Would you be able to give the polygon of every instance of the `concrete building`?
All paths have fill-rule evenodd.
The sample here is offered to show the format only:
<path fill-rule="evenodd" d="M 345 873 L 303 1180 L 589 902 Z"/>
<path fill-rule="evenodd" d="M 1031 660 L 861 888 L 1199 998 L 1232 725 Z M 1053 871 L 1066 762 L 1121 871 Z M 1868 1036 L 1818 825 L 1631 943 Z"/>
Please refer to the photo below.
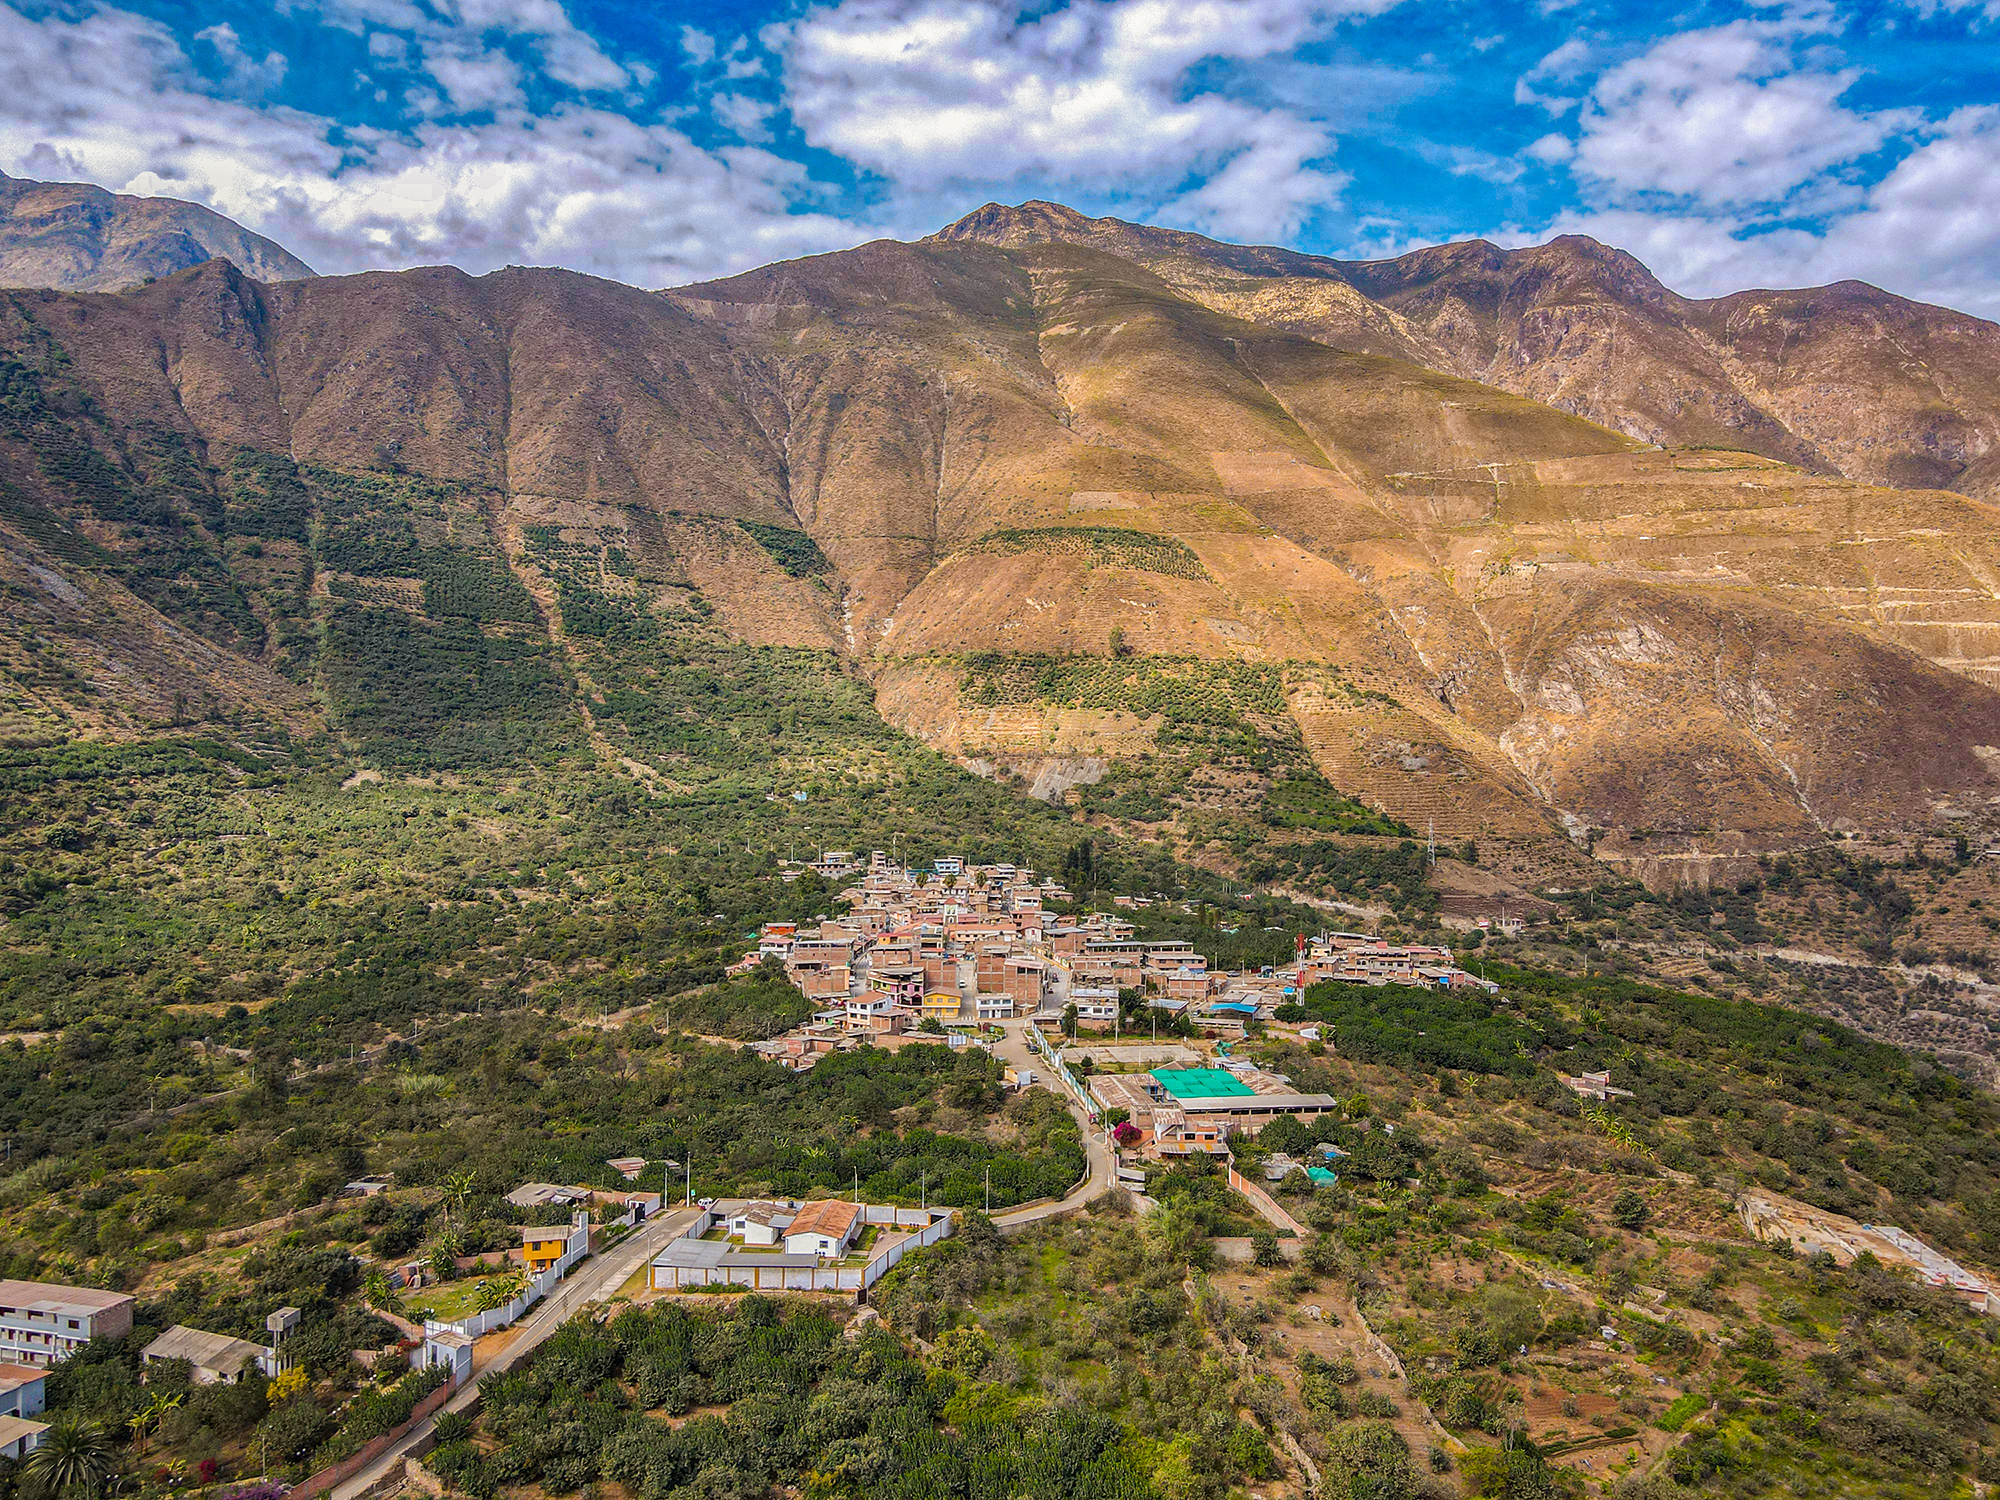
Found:
<path fill-rule="evenodd" d="M 550 1269 L 572 1251 L 587 1253 L 590 1233 L 588 1212 L 577 1212 L 569 1225 L 543 1226 L 524 1226 L 520 1229 L 523 1264 L 530 1275 L 538 1275 Z"/>
<path fill-rule="evenodd" d="M 253 1370 L 269 1375 L 277 1374 L 277 1360 L 273 1350 L 241 1339 L 175 1324 L 146 1346 L 141 1354 L 142 1365 L 149 1366 L 165 1361 L 186 1361 L 191 1367 L 196 1384 L 236 1384 Z"/>
<path fill-rule="evenodd" d="M 43 1435 L 47 1430 L 47 1424 L 9 1415 L 0 1417 L 0 1458 L 19 1460 L 39 1446 Z"/>
<path fill-rule="evenodd" d="M 31 1417 L 41 1412 L 45 1405 L 45 1371 L 25 1365 L 0 1364 L 0 1415 Z"/>
<path fill-rule="evenodd" d="M 782 1242 L 785 1230 L 796 1220 L 798 1211 L 788 1204 L 766 1201 L 757 1201 L 747 1204 L 730 1214 L 725 1222 L 729 1235 L 740 1237 L 746 1246 L 775 1247 Z"/>
<path fill-rule="evenodd" d="M 787 1254 L 809 1254 L 830 1259 L 844 1256 L 863 1227 L 860 1205 L 840 1200 L 827 1199 L 808 1202 L 787 1227 L 783 1238 Z"/>
<path fill-rule="evenodd" d="M 130 1295 L 60 1284 L 8 1280 L 0 1282 L 0 1360 L 44 1368 L 70 1355 L 94 1338 L 121 1338 L 132 1330 L 135 1299 Z"/>
<path fill-rule="evenodd" d="M 947 1024 L 958 1020 L 963 997 L 954 989 L 934 989 L 924 996 L 921 1006 L 921 1018 Z"/>

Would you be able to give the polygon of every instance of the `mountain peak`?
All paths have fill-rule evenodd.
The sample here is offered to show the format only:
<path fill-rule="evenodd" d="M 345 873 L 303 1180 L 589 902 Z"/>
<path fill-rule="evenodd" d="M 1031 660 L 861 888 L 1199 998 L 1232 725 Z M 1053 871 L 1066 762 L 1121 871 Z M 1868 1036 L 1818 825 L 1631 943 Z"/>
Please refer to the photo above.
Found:
<path fill-rule="evenodd" d="M 931 235 L 931 240 L 984 243 L 1005 248 L 1054 242 L 1068 242 L 1087 237 L 1100 226 L 1123 225 L 1116 219 L 1093 219 L 1065 205 L 1043 200 L 1028 200 L 1014 207 L 991 201 Z"/>
<path fill-rule="evenodd" d="M 169 275 L 218 257 L 226 258 L 255 281 L 301 280 L 316 274 L 311 267 L 276 243 L 199 204 L 168 198 L 115 194 L 94 184 L 41 182 L 0 175 L 0 286 L 53 288 L 82 291 L 118 291 Z"/>

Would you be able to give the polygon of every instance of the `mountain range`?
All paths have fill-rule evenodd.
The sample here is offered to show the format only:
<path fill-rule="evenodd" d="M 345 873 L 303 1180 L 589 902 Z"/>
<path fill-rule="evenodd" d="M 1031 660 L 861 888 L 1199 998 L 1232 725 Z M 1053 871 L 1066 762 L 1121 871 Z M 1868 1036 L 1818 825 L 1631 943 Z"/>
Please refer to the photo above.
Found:
<path fill-rule="evenodd" d="M 1079 215 L 1053 204 L 989 205 L 918 243 L 887 241 L 657 293 L 557 270 L 417 270 L 328 278 L 202 209 L 9 180 L 0 265 L 52 285 L 0 296 L 0 568 L 11 591 L 12 734 L 134 735 L 186 702 L 247 706 L 290 724 L 343 724 L 339 646 L 324 621 L 356 597 L 436 621 L 439 563 L 519 583 L 534 609 L 482 629 L 565 641 L 586 596 L 643 613 L 700 604 L 742 642 L 816 649 L 868 681 L 886 718 L 984 772 L 1074 800 L 1170 761 L 1174 829 L 1251 801 L 1269 768 L 1183 755 L 1158 697 L 1270 684 L 1257 722 L 1340 792 L 1422 834 L 1487 841 L 1575 875 L 1579 848 L 1656 883 L 1842 835 L 1988 838 L 2000 819 L 2000 326 L 1856 285 L 1692 300 L 1670 293 L 1630 256 L 1575 236 L 1520 251 L 1464 242 L 1378 262 L 1344 262 Z M 20 665 L 54 650 L 96 692 L 82 701 Z M 393 480 L 404 500 L 355 508 L 351 496 Z"/>

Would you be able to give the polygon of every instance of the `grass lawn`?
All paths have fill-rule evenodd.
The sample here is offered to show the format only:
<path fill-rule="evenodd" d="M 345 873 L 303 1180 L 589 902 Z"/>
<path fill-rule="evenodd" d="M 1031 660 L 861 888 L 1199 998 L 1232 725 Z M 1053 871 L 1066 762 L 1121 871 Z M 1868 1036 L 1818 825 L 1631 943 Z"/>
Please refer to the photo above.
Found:
<path fill-rule="evenodd" d="M 477 1300 L 479 1286 L 485 1278 L 468 1277 L 434 1288 L 427 1288 L 406 1299 L 407 1314 L 414 1322 L 429 1318 L 451 1323 L 479 1310 Z"/>

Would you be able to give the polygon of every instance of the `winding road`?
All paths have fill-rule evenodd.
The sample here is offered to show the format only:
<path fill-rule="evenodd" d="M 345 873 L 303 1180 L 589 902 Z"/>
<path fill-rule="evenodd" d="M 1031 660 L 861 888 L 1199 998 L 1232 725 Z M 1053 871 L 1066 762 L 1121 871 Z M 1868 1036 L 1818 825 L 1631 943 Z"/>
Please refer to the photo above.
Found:
<path fill-rule="evenodd" d="M 695 1208 L 665 1211 L 634 1234 L 605 1253 L 581 1262 L 558 1290 L 508 1329 L 479 1341 L 491 1349 L 484 1356 L 475 1344 L 473 1377 L 442 1407 L 443 1411 L 465 1411 L 476 1401 L 481 1378 L 513 1369 L 580 1308 L 609 1300 L 631 1275 L 695 1222 L 701 1211 Z M 429 1439 L 436 1417 L 421 1422 L 374 1461 L 330 1492 L 329 1500 L 356 1500 L 400 1470 L 404 1459 Z"/>

